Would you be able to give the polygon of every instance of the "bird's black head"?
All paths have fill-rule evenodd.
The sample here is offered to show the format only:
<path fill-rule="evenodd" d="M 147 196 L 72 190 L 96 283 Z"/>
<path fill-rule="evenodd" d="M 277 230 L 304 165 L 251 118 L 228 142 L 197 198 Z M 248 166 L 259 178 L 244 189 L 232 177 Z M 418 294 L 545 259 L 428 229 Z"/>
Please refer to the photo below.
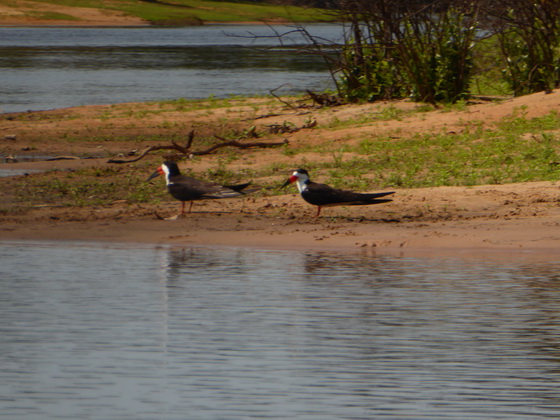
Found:
<path fill-rule="evenodd" d="M 180 171 L 177 164 L 175 162 L 169 161 L 165 161 L 155 172 L 151 174 L 151 176 L 146 180 L 149 181 L 157 176 L 164 175 L 168 180 L 170 175 L 171 176 L 180 175 Z"/>
<path fill-rule="evenodd" d="M 293 172 L 292 176 L 288 178 L 282 186 L 282 188 L 292 183 L 297 181 L 299 179 L 304 179 L 304 181 L 308 181 L 309 180 L 309 176 L 307 170 L 303 169 L 298 169 Z"/>
<path fill-rule="evenodd" d="M 170 161 L 166 161 L 162 164 L 167 167 L 168 171 L 169 176 L 180 175 L 180 171 L 178 166 L 176 162 Z"/>

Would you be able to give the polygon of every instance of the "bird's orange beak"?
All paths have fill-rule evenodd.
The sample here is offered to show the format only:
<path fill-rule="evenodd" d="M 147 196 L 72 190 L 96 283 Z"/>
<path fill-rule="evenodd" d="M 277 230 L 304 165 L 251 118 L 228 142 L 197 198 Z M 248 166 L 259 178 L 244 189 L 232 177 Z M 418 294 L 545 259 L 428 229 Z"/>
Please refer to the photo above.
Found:
<path fill-rule="evenodd" d="M 288 178 L 282 186 L 282 188 L 283 188 L 290 184 L 294 182 L 299 178 L 293 174 L 290 178 Z"/>
<path fill-rule="evenodd" d="M 155 172 L 150 175 L 150 177 L 145 181 L 147 182 L 151 180 L 152 179 L 164 174 L 164 173 L 161 167 L 159 167 Z"/>

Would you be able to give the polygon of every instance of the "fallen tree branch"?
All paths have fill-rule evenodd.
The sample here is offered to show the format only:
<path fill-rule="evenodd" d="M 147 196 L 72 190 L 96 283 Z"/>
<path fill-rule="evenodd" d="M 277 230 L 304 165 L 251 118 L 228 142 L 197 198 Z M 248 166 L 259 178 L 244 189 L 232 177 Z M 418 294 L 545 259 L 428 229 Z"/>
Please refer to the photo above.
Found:
<path fill-rule="evenodd" d="M 297 108 L 288 102 L 282 99 L 277 95 L 276 96 L 275 91 L 287 85 L 288 84 L 284 84 L 282 85 L 269 91 L 269 93 L 273 96 L 279 101 L 289 107 L 293 109 L 295 109 Z"/>
<path fill-rule="evenodd" d="M 173 141 L 172 140 L 171 145 L 161 145 L 151 146 L 147 148 L 136 158 L 126 160 L 120 159 L 109 159 L 106 163 L 121 164 L 137 162 L 142 159 L 151 152 L 159 150 L 175 150 L 186 156 L 198 156 L 210 154 L 216 150 L 228 146 L 242 149 L 253 148 L 263 148 L 279 146 L 290 143 L 287 139 L 286 139 L 281 142 L 240 142 L 236 140 L 226 140 L 218 136 L 214 136 L 218 139 L 222 141 L 222 143 L 216 144 L 204 150 L 198 151 L 191 151 L 191 147 L 194 139 L 194 131 L 190 131 L 186 145 L 187 146 L 182 146 Z"/>
<path fill-rule="evenodd" d="M 183 153 L 184 148 L 173 143 L 172 145 L 164 146 L 166 145 L 151 146 L 147 148 L 137 157 L 133 159 L 126 160 L 116 159 L 109 159 L 106 163 L 120 164 L 131 163 L 136 162 L 142 159 L 152 151 L 161 150 L 177 150 Z"/>
<path fill-rule="evenodd" d="M 229 146 L 245 149 L 255 147 L 262 148 L 278 146 L 290 143 L 285 139 L 281 142 L 270 143 L 264 142 L 257 142 L 241 143 L 235 140 L 228 141 L 218 136 L 214 136 L 223 142 L 212 146 L 207 149 L 201 151 L 195 152 L 190 153 L 196 156 L 209 154 L 218 149 Z"/>
<path fill-rule="evenodd" d="M 310 97 L 312 101 L 316 104 L 320 106 L 325 106 L 329 107 L 342 105 L 342 101 L 337 97 L 333 95 L 323 94 L 317 94 L 309 90 L 305 90 Z"/>
<path fill-rule="evenodd" d="M 187 142 L 185 146 L 186 149 L 190 149 L 192 145 L 194 138 L 195 131 L 193 130 L 191 130 L 188 134 L 187 138 Z"/>
<path fill-rule="evenodd" d="M 49 161 L 66 160 L 79 160 L 82 158 L 75 156 L 56 156 L 54 157 L 46 158 L 45 161 Z"/>

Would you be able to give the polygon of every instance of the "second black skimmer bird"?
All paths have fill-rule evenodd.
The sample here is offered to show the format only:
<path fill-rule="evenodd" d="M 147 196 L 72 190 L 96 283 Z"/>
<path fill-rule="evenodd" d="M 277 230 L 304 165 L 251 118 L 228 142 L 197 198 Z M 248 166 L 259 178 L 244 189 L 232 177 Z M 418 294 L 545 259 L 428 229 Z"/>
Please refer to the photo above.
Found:
<path fill-rule="evenodd" d="M 324 207 L 350 205 L 368 205 L 384 203 L 392 201 L 392 199 L 383 199 L 381 198 L 395 193 L 393 192 L 367 193 L 360 193 L 332 188 L 328 185 L 316 183 L 310 180 L 307 170 L 303 169 L 297 169 L 287 181 L 283 185 L 283 187 L 295 182 L 300 193 L 303 199 L 310 204 L 318 206 L 316 217 L 320 216 L 321 208 Z"/>
<path fill-rule="evenodd" d="M 182 201 L 181 215 L 185 213 L 185 202 L 190 201 L 189 214 L 191 211 L 194 200 L 232 198 L 241 196 L 245 194 L 242 190 L 249 186 L 251 182 L 237 185 L 225 186 L 210 182 L 202 181 L 188 176 L 182 175 L 176 163 L 174 162 L 166 161 L 148 178 L 147 182 L 160 175 L 164 175 L 168 191 L 175 199 Z"/>

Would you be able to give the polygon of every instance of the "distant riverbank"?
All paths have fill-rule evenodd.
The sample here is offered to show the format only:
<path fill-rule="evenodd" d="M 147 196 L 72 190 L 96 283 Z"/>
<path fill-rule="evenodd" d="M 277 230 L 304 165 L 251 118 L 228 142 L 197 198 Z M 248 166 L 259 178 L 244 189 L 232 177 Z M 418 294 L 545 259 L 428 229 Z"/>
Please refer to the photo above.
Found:
<path fill-rule="evenodd" d="M 82 8 L 79 1 L 73 2 L 73 6 L 36 1 L 27 1 L 15 0 L 8 3 L 0 2 L 0 26 L 51 26 L 90 27 L 138 27 L 155 25 L 160 26 L 194 26 L 219 23 L 236 24 L 284 24 L 294 22 L 331 22 L 333 17 L 323 11 L 303 8 L 256 4 L 217 2 L 214 8 L 201 7 L 196 3 L 191 4 L 186 0 L 180 4 L 152 3 L 139 6 L 134 3 L 124 3 L 115 4 L 101 0 L 95 8 L 90 7 L 85 1 Z"/>

